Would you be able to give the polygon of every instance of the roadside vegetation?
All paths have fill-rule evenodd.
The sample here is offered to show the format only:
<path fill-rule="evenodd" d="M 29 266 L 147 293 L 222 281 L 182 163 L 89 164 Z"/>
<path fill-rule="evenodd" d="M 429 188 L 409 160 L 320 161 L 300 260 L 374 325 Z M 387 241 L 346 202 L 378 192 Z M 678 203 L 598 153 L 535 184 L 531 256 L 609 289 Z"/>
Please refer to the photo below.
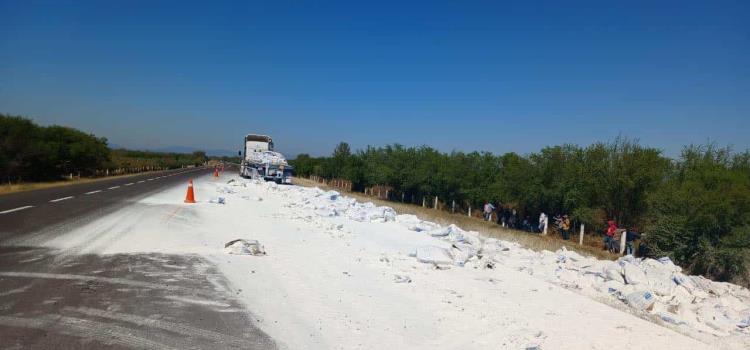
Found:
<path fill-rule="evenodd" d="M 678 159 L 669 159 L 658 150 L 621 137 L 611 142 L 603 142 L 584 147 L 573 145 L 552 146 L 527 155 L 508 153 L 499 155 L 483 152 L 440 152 L 430 147 L 407 147 L 391 145 L 352 152 L 347 143 L 339 144 L 330 157 L 312 157 L 301 153 L 292 162 L 297 176 L 306 177 L 314 176 L 330 180 L 340 179 L 350 182 L 352 190 L 359 191 L 375 187 L 389 189 L 389 199 L 419 204 L 426 198 L 428 204 L 436 195 L 442 203 L 455 203 L 463 213 L 469 206 L 478 212 L 486 201 L 517 209 L 521 217 L 530 216 L 534 221 L 542 211 L 548 214 L 568 214 L 594 232 L 602 232 L 607 220 L 615 220 L 619 226 L 646 232 L 642 243 L 649 248 L 648 255 L 668 256 L 691 272 L 714 279 L 748 285 L 750 265 L 750 152 L 736 152 L 713 145 L 693 145 L 685 147 Z"/>
<path fill-rule="evenodd" d="M 40 126 L 24 117 L 0 114 L 0 180 L 4 185 L 12 187 L 22 183 L 59 181 L 66 178 L 77 177 L 89 177 L 133 173 L 151 170 L 179 168 L 185 166 L 204 164 L 207 158 L 205 153 L 200 151 L 189 154 L 137 151 L 122 149 L 113 150 L 108 147 L 107 139 L 83 132 L 73 128 L 58 126 Z"/>

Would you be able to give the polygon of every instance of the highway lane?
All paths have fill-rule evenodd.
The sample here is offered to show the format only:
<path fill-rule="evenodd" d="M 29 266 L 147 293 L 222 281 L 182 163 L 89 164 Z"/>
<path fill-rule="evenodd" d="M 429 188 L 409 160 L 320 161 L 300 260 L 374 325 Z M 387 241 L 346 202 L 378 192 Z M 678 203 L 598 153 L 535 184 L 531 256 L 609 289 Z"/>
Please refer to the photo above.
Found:
<path fill-rule="evenodd" d="M 276 342 L 257 327 L 251 311 L 245 309 L 233 290 L 211 262 L 200 256 L 148 253 L 103 255 L 79 253 L 75 250 L 56 250 L 34 244 L 29 238 L 39 234 L 52 237 L 69 232 L 106 215 L 118 215 L 118 210 L 158 191 L 202 177 L 199 181 L 208 180 L 213 168 L 194 168 L 152 173 L 0 196 L 0 330 L 1 348 L 28 349 L 276 349 Z"/>
<path fill-rule="evenodd" d="M 6 240 L 34 232 L 41 229 L 47 229 L 73 221 L 82 224 L 91 219 L 100 217 L 156 191 L 180 183 L 185 183 L 189 180 L 213 172 L 213 168 L 200 167 L 156 172 L 84 183 L 37 190 L 13 193 L 0 196 L 0 246 Z"/>

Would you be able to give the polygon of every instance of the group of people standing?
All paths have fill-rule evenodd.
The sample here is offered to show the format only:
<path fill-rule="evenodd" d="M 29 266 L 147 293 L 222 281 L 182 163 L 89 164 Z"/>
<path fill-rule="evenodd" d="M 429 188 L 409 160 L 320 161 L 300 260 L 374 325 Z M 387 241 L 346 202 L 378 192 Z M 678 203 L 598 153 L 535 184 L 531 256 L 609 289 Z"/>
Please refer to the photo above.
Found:
<path fill-rule="evenodd" d="M 556 226 L 561 235 L 564 240 L 569 240 L 571 233 L 571 222 L 569 216 L 566 214 L 557 214 L 553 219 Z M 544 232 L 546 226 L 548 228 L 549 219 L 545 212 L 540 213 L 538 228 L 539 232 Z"/>
<path fill-rule="evenodd" d="M 485 221 L 493 221 L 493 215 L 497 209 L 497 217 L 496 222 L 503 227 L 525 230 L 526 231 L 533 232 L 533 228 L 530 220 L 528 216 L 527 216 L 520 220 L 518 213 L 515 209 L 504 207 L 498 209 L 492 204 L 492 203 L 486 202 L 483 209 L 483 216 Z"/>
<path fill-rule="evenodd" d="M 529 232 L 538 233 L 544 232 L 544 226 L 548 224 L 548 219 L 545 213 L 541 213 L 539 218 L 538 225 L 534 226 L 529 216 L 525 216 L 521 218 L 516 209 L 505 207 L 498 208 L 490 202 L 485 202 L 483 209 L 483 217 L 485 221 L 493 221 L 493 214 L 497 211 L 497 217 L 496 222 L 503 227 L 517 229 Z M 570 222 L 566 214 L 562 222 L 568 231 L 564 237 L 569 237 Z"/>
<path fill-rule="evenodd" d="M 483 216 L 485 221 L 493 221 L 493 213 L 497 212 L 497 223 L 503 227 L 523 230 L 528 232 L 537 233 L 545 232 L 545 227 L 550 230 L 548 214 L 542 212 L 539 217 L 537 226 L 533 226 L 528 216 L 526 216 L 519 221 L 519 215 L 516 209 L 501 206 L 498 208 L 490 202 L 485 202 L 483 209 Z M 627 254 L 634 254 L 634 242 L 642 237 L 634 227 L 626 230 L 618 228 L 614 220 L 608 220 L 608 226 L 603 241 L 605 249 L 615 253 L 619 253 L 621 236 L 622 232 L 625 231 L 626 246 L 625 247 Z M 552 218 L 556 229 L 564 240 L 570 240 L 572 227 L 570 217 L 566 214 L 557 214 Z M 639 255 L 642 253 L 639 247 Z"/>
<path fill-rule="evenodd" d="M 623 238 L 622 233 L 625 232 L 625 254 L 634 254 L 634 242 L 642 236 L 635 227 L 619 229 L 614 220 L 610 220 L 607 222 L 608 226 L 603 241 L 604 245 L 604 249 L 614 253 L 618 253 L 620 249 L 621 239 Z M 647 253 L 648 247 L 642 243 L 639 246 L 639 256 L 645 256 Z"/>

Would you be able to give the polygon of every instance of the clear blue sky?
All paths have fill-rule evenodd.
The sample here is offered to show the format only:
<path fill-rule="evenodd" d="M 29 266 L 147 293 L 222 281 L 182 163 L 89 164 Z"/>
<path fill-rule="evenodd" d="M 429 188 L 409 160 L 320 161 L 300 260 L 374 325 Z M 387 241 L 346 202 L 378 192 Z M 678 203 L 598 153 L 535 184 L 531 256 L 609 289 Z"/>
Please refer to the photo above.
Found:
<path fill-rule="evenodd" d="M 712 1 L 566 1 L 505 3 L 498 1 L 397 2 L 377 1 L 307 2 L 303 1 L 169 2 L 145 1 L 0 1 L 0 112 L 30 116 L 40 123 L 71 126 L 108 137 L 111 143 L 139 149 L 178 145 L 215 149 L 237 149 L 245 132 L 272 134 L 279 148 L 292 156 L 302 151 L 317 155 L 329 153 L 338 141 L 348 141 L 354 148 L 392 143 L 434 146 L 443 151 L 455 150 L 528 153 L 552 144 L 609 141 L 620 133 L 675 155 L 684 144 L 713 141 L 742 151 L 750 146 L 750 1 Z"/>

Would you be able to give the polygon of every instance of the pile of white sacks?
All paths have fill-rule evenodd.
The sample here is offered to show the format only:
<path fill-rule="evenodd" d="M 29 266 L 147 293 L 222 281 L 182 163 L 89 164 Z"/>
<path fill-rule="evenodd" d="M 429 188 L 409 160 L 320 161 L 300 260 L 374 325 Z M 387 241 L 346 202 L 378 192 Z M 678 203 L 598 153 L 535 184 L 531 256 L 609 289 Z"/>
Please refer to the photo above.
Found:
<path fill-rule="evenodd" d="M 302 201 L 296 204 L 304 208 L 313 210 L 318 215 L 323 217 L 344 216 L 352 220 L 363 222 L 379 222 L 394 221 L 396 217 L 396 213 L 392 208 L 383 206 L 377 206 L 370 202 L 364 203 L 360 203 L 352 198 L 341 196 L 337 191 L 329 191 L 325 192 L 317 191 L 314 196 L 307 197 Z"/>
<path fill-rule="evenodd" d="M 750 290 L 730 283 L 715 282 L 700 276 L 687 276 L 669 258 L 653 259 L 643 259 L 626 256 L 614 261 L 585 257 L 564 248 L 554 252 L 547 251 L 537 252 L 522 247 L 516 243 L 490 238 L 482 238 L 478 232 L 462 230 L 454 225 L 442 227 L 430 222 L 422 221 L 412 215 L 400 215 L 395 219 L 411 230 L 418 231 L 452 242 L 449 249 L 432 246 L 417 248 L 413 255 L 421 262 L 439 265 L 469 266 L 475 268 L 493 268 L 498 264 L 524 272 L 552 283 L 576 290 L 595 298 L 604 297 L 620 300 L 634 310 L 646 312 L 665 322 L 720 336 L 727 336 L 733 333 L 750 334 Z"/>
<path fill-rule="evenodd" d="M 597 299 L 620 301 L 637 312 L 687 330 L 695 330 L 720 336 L 738 335 L 743 337 L 750 335 L 750 290 L 733 284 L 712 281 L 700 276 L 688 276 L 667 257 L 658 260 L 637 258 L 626 256 L 614 261 L 585 257 L 564 248 L 555 252 L 547 251 L 537 252 L 521 247 L 518 243 L 483 237 L 476 231 L 465 231 L 455 225 L 445 226 L 422 220 L 413 215 L 397 215 L 392 208 L 368 203 L 360 203 L 335 191 L 296 187 L 284 187 L 287 196 L 294 196 L 291 206 L 310 210 L 322 218 L 340 216 L 362 222 L 381 222 L 394 221 L 412 231 L 421 232 L 447 242 L 450 248 L 443 248 L 446 244 L 416 248 L 412 255 L 420 262 L 432 264 L 442 269 L 454 266 L 482 269 L 493 269 L 497 264 L 520 271 Z M 282 190 L 274 184 L 266 186 L 271 190 Z"/>
<path fill-rule="evenodd" d="M 280 164 L 286 164 L 287 162 L 283 154 L 277 152 L 271 151 L 263 151 L 259 152 L 250 152 L 247 154 L 247 158 L 252 161 L 261 163 Z"/>

